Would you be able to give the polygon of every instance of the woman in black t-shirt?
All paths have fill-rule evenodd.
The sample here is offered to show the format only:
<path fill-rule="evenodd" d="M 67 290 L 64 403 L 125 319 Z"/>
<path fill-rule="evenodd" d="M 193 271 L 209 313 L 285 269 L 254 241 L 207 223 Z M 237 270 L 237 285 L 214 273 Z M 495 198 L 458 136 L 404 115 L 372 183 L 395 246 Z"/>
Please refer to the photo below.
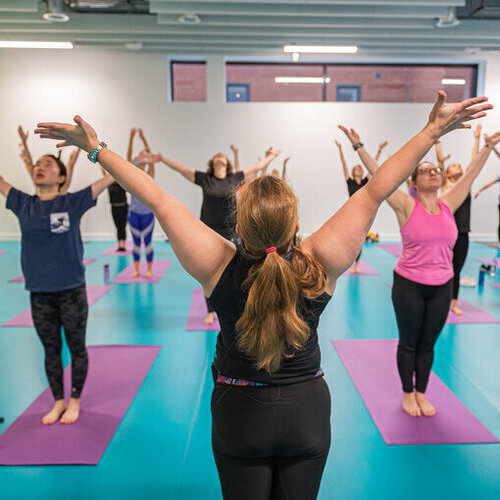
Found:
<path fill-rule="evenodd" d="M 353 196 L 357 191 L 367 184 L 369 178 L 369 174 L 363 177 L 364 170 L 360 164 L 356 165 L 351 169 L 351 173 L 350 175 L 348 169 L 340 142 L 335 140 L 335 144 L 337 145 L 347 185 L 349 197 Z M 350 271 L 357 274 L 360 272 L 359 263 L 361 255 L 361 251 L 360 251 L 351 267 Z"/>
<path fill-rule="evenodd" d="M 481 105 L 487 98 L 473 98 L 457 104 L 445 105 L 445 92 L 439 91 L 438 99 L 431 112 L 426 127 L 380 166 L 369 181 L 318 229 L 302 241 L 296 236 L 299 229 L 297 200 L 287 183 L 272 176 L 258 178 L 247 184 L 238 201 L 237 229 L 242 241 L 241 252 L 230 242 L 205 225 L 177 199 L 164 191 L 148 175 L 105 147 L 98 152 L 98 161 L 128 191 L 154 212 L 182 266 L 202 286 L 205 296 L 212 297 L 221 323 L 216 355 L 217 379 L 212 395 L 212 446 L 224 498 L 241 500 L 279 498 L 294 500 L 314 500 L 317 496 L 330 445 L 330 393 L 321 371 L 317 329 L 319 318 L 335 288 L 337 280 L 350 266 L 359 252 L 379 207 L 411 173 L 439 137 L 454 129 L 468 127 L 463 122 L 482 117 L 493 106 Z M 90 153 L 98 146 L 99 140 L 93 128 L 77 115 L 75 125 L 43 122 L 37 132 L 46 138 L 60 140 L 59 146 L 74 144 Z"/>
<path fill-rule="evenodd" d="M 264 160 L 260 160 L 252 166 L 233 174 L 233 167 L 227 156 L 221 153 L 214 155 L 208 162 L 207 172 L 198 171 L 162 156 L 162 162 L 185 177 L 185 178 L 201 187 L 203 192 L 203 199 L 200 218 L 206 225 L 225 238 L 231 241 L 235 240 L 236 212 L 236 191 L 239 186 L 254 179 L 260 171 L 266 168 L 280 152 L 270 148 Z M 206 300 L 208 312 L 204 324 L 213 324 L 215 320 L 215 314 L 214 309 L 209 300 Z"/>
<path fill-rule="evenodd" d="M 453 283 L 453 292 L 451 306 L 451 311 L 457 315 L 463 315 L 465 312 L 458 307 L 458 298 L 460 283 L 460 274 L 467 256 L 469 245 L 469 237 L 471 213 L 471 195 L 469 193 L 465 200 L 454 213 L 454 216 L 458 231 L 458 237 L 455 245 L 453 249 L 453 268 L 454 272 Z M 446 174 L 444 180 L 442 190 L 445 191 L 453 186 L 462 176 L 464 172 L 460 164 L 455 162 L 451 163 L 445 170 L 444 162 L 448 157 L 444 158 L 439 141 L 436 145 L 436 152 L 438 164 Z M 470 162 L 478 155 L 481 130 L 481 125 L 477 125 L 474 134 L 474 144 Z"/>

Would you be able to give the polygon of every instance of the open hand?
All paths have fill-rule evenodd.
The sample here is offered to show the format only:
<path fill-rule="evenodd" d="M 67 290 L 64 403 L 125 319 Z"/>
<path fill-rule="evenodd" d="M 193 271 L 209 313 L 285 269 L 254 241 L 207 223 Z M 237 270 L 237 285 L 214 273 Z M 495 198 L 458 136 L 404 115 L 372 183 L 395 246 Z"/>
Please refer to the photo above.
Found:
<path fill-rule="evenodd" d="M 239 151 L 237 147 L 231 144 L 230 147 L 230 148 L 234 155 L 235 153 L 235 156 L 238 152 Z"/>
<path fill-rule="evenodd" d="M 360 138 L 356 131 L 353 129 L 348 130 L 347 128 L 339 124 L 338 128 L 343 131 L 353 145 L 354 145 L 360 142 Z"/>
<path fill-rule="evenodd" d="M 99 143 L 97 134 L 90 124 L 86 122 L 77 114 L 74 118 L 76 125 L 54 122 L 43 122 L 38 124 L 34 132 L 35 134 L 39 134 L 42 139 L 54 139 L 62 141 L 57 143 L 55 147 L 60 148 L 72 145 L 84 150 L 88 153 L 95 149 Z"/>
<path fill-rule="evenodd" d="M 467 99 L 459 103 L 451 104 L 445 104 L 446 98 L 446 94 L 443 90 L 439 90 L 436 102 L 431 110 L 428 121 L 427 127 L 434 136 L 440 137 L 453 130 L 460 129 L 471 128 L 471 125 L 466 122 L 486 116 L 486 112 L 494 107 L 489 104 L 483 104 L 487 101 L 487 97 L 479 97 Z"/>
<path fill-rule="evenodd" d="M 388 143 L 388 141 L 384 141 L 384 142 L 380 144 L 378 150 L 381 151 L 386 147 L 387 147 Z"/>
<path fill-rule="evenodd" d="M 143 164 L 149 164 L 156 163 L 160 161 L 161 161 L 161 153 L 155 154 L 147 152 L 144 148 L 139 154 L 136 159 L 137 162 L 142 165 Z"/>
<path fill-rule="evenodd" d="M 18 133 L 23 143 L 25 143 L 28 137 L 29 133 L 30 132 L 27 132 L 25 133 L 21 125 L 18 128 Z"/>
<path fill-rule="evenodd" d="M 491 136 L 484 134 L 485 142 L 488 145 L 492 148 L 495 147 L 498 142 L 500 142 L 500 132 L 498 132 Z"/>

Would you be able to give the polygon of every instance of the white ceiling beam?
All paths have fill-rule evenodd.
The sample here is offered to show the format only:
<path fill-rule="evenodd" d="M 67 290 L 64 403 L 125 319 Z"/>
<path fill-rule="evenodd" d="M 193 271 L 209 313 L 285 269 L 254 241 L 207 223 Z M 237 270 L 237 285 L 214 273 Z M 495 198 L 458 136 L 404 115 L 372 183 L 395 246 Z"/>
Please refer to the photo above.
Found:
<path fill-rule="evenodd" d="M 417 18 L 432 18 L 445 16 L 448 8 L 440 6 L 416 6 L 409 4 L 405 6 L 369 5 L 340 5 L 326 4 L 316 5 L 305 2 L 301 4 L 245 3 L 221 2 L 187 2 L 183 1 L 161 2 L 152 0 L 150 4 L 150 12 L 162 14 L 181 14 L 187 11 L 201 15 L 214 15 L 245 16 L 323 16 L 348 17 L 363 16 L 388 18 L 400 18 L 404 17 Z"/>
<path fill-rule="evenodd" d="M 233 4 L 240 3 L 254 3 L 277 4 L 318 4 L 322 5 L 326 4 L 331 5 L 362 5 L 371 6 L 375 5 L 390 6 L 452 6 L 460 7 L 466 5 L 466 0 L 225 0 Z M 215 0 L 182 0 L 187 5 L 193 2 L 200 3 L 215 3 Z M 178 2 L 178 0 L 155 0 L 153 1 L 164 3 Z"/>

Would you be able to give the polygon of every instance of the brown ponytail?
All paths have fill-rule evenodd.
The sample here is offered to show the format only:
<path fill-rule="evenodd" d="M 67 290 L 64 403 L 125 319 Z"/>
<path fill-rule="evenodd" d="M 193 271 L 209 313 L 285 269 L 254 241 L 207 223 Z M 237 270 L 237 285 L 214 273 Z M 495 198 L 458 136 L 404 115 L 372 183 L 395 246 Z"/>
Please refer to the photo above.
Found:
<path fill-rule="evenodd" d="M 291 251 L 298 222 L 297 201 L 293 192 L 286 182 L 272 176 L 265 176 L 256 179 L 247 185 L 241 194 L 238 204 L 237 222 L 239 232 L 248 252 L 259 259 L 252 267 L 244 284 L 248 289 L 248 296 L 243 313 L 236 324 L 238 335 L 238 348 L 255 362 L 256 368 L 270 373 L 278 371 L 282 358 L 292 356 L 291 350 L 299 350 L 309 338 L 309 328 L 297 309 L 301 297 L 314 298 L 320 295 L 324 290 L 326 282 L 325 272 L 321 265 L 300 249 L 300 239 L 287 259 L 282 258 Z M 266 254 L 266 249 L 274 245 L 279 251 Z"/>

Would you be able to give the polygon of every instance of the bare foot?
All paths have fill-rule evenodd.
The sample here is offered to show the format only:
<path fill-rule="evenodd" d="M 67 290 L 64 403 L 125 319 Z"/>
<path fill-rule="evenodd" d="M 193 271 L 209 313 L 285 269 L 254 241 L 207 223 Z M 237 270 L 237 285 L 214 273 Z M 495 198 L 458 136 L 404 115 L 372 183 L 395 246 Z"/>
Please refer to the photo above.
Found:
<path fill-rule="evenodd" d="M 144 277 L 147 278 L 151 278 L 152 276 L 152 272 L 153 271 L 149 270 L 145 273 Z"/>
<path fill-rule="evenodd" d="M 213 324 L 215 321 L 215 313 L 211 312 L 209 312 L 204 320 L 204 324 Z"/>
<path fill-rule="evenodd" d="M 48 425 L 56 423 L 59 419 L 66 409 L 66 405 L 64 399 L 56 401 L 52 410 L 48 413 L 42 418 L 42 423 Z"/>
<path fill-rule="evenodd" d="M 80 399 L 70 398 L 70 400 L 67 408 L 60 420 L 60 424 L 69 424 L 73 423 L 77 421 L 79 417 L 80 407 Z"/>
<path fill-rule="evenodd" d="M 451 310 L 454 314 L 459 315 L 463 315 L 464 313 L 464 311 L 459 308 L 456 300 L 452 300 L 451 306 Z"/>
<path fill-rule="evenodd" d="M 358 264 L 356 263 L 351 266 L 350 271 L 353 274 L 358 274 L 360 273 L 360 269 Z"/>
<path fill-rule="evenodd" d="M 409 415 L 414 417 L 418 417 L 422 415 L 422 413 L 416 399 L 415 393 L 404 393 L 402 405 L 403 410 Z"/>
<path fill-rule="evenodd" d="M 133 278 L 137 278 L 139 275 L 139 271 L 134 271 L 136 272 L 132 273 L 131 277 Z"/>
<path fill-rule="evenodd" d="M 416 392 L 416 400 L 420 408 L 423 415 L 428 417 L 433 416 L 436 414 L 436 408 L 428 401 L 427 400 L 424 393 Z"/>

